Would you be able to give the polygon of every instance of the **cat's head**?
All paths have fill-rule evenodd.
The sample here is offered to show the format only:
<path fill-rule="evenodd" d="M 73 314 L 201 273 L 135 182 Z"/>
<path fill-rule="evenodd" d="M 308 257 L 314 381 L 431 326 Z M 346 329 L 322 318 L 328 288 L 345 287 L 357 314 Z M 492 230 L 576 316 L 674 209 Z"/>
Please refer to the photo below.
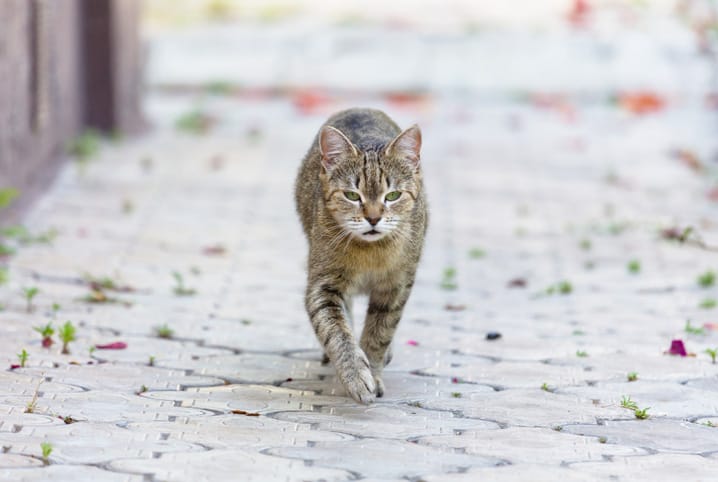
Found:
<path fill-rule="evenodd" d="M 420 155 L 421 141 L 421 130 L 415 125 L 402 132 L 387 145 L 375 149 L 363 151 L 356 146 L 339 130 L 330 126 L 324 126 L 319 135 L 319 146 L 323 168 L 322 181 L 326 206 L 344 232 L 361 241 L 374 242 L 389 236 L 409 235 L 404 231 L 421 189 Z"/>

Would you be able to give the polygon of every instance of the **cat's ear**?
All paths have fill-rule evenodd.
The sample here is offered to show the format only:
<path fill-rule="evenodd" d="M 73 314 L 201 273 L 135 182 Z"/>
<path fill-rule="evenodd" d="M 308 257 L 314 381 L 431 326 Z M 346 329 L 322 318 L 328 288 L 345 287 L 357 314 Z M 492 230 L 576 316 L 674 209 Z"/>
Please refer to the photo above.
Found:
<path fill-rule="evenodd" d="M 420 152 L 422 140 L 421 132 L 417 124 L 414 125 L 403 131 L 391 142 L 387 148 L 386 153 L 407 160 L 416 168 L 418 168 L 420 159 Z"/>
<path fill-rule="evenodd" d="M 319 136 L 319 147 L 321 155 L 321 161 L 324 168 L 328 170 L 332 168 L 341 158 L 358 154 L 357 150 L 348 138 L 339 130 L 331 126 L 324 126 L 321 130 Z"/>

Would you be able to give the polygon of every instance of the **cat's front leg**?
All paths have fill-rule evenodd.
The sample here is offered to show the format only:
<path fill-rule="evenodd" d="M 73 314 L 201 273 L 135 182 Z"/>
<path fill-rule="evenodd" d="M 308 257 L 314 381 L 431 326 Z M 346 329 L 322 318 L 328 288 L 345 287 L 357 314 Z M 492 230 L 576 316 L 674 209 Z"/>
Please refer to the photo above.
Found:
<path fill-rule="evenodd" d="M 347 309 L 344 292 L 336 285 L 321 279 L 314 281 L 310 278 L 305 299 L 307 311 L 316 335 L 326 354 L 333 364 L 340 380 L 350 396 L 356 401 L 366 404 L 371 403 L 374 399 L 376 387 L 368 359 L 366 355 L 358 345 L 353 334 L 346 315 Z"/>
<path fill-rule="evenodd" d="M 386 287 L 376 287 L 371 291 L 366 319 L 361 338 L 360 346 L 367 355 L 376 385 L 376 395 L 381 398 L 384 393 L 384 384 L 382 378 L 383 368 L 391 358 L 390 346 L 404 308 L 410 293 L 410 286 L 404 285 Z"/>

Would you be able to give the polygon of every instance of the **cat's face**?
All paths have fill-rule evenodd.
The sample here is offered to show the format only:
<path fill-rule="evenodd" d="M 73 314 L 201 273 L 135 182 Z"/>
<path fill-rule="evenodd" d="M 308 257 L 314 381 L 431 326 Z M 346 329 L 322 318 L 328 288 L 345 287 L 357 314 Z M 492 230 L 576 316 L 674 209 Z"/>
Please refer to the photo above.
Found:
<path fill-rule="evenodd" d="M 324 195 L 327 206 L 342 230 L 336 237 L 343 239 L 350 236 L 354 239 L 366 242 L 374 242 L 390 236 L 409 236 L 403 228 L 412 211 L 420 189 L 419 153 L 421 144 L 421 134 L 418 126 L 412 126 L 394 139 L 389 145 L 375 151 L 360 152 L 339 130 L 325 126 L 320 133 L 320 150 L 322 154 Z"/>

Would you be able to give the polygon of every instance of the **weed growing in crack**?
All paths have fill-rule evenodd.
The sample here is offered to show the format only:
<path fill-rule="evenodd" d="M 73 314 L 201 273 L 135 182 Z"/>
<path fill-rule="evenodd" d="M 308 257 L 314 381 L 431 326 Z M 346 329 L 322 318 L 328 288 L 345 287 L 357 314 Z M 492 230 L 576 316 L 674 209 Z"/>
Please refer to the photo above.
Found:
<path fill-rule="evenodd" d="M 34 310 L 33 300 L 38 293 L 39 293 L 39 289 L 36 287 L 29 287 L 27 288 L 23 288 L 22 292 L 24 297 L 26 301 L 26 312 L 29 313 Z"/>
<path fill-rule="evenodd" d="M 62 343 L 62 354 L 69 354 L 69 343 L 76 340 L 76 329 L 72 322 L 68 321 L 63 325 L 62 325 L 58 331 L 58 334 Z"/>

